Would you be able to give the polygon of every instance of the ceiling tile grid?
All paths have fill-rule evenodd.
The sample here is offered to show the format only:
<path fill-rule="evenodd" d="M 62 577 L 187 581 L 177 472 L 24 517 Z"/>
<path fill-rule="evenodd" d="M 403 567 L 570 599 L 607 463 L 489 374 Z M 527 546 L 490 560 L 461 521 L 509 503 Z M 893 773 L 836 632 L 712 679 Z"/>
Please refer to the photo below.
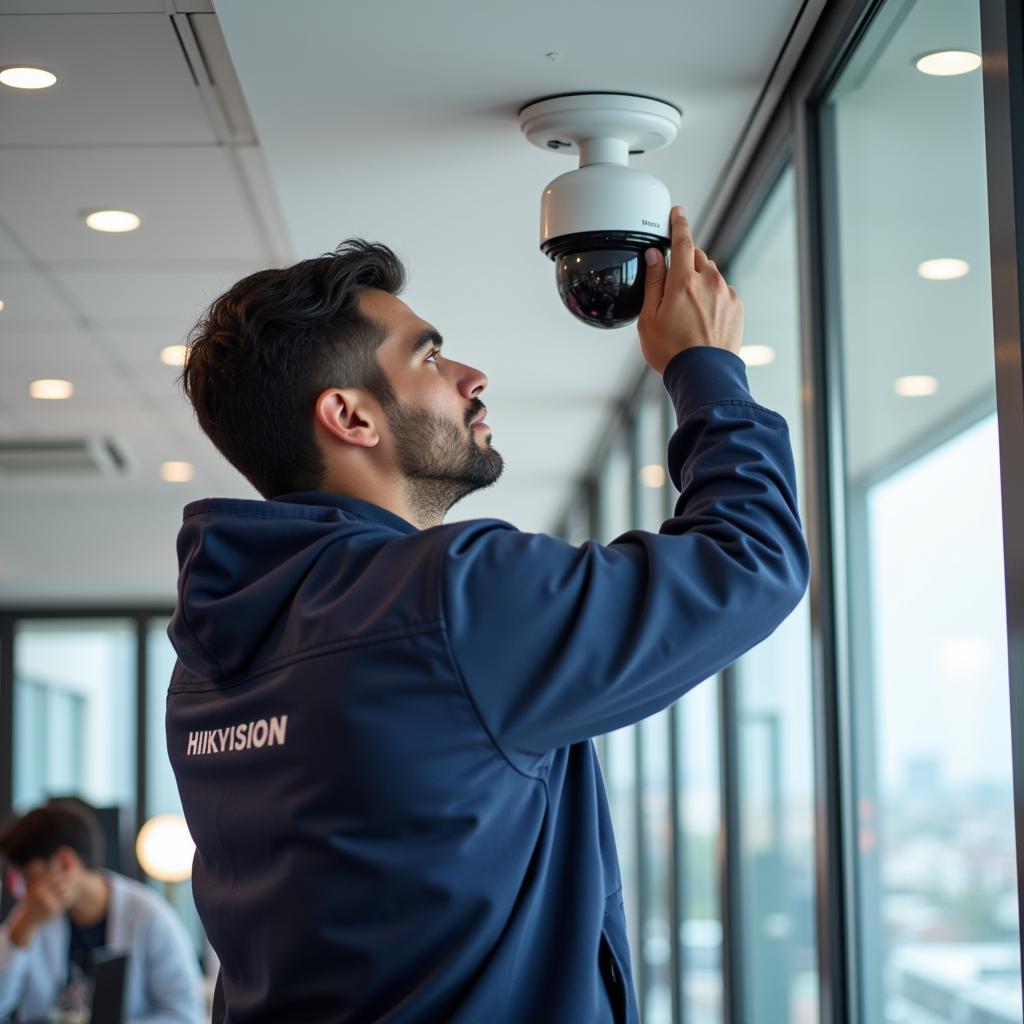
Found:
<path fill-rule="evenodd" d="M 0 3 L 0 64 L 37 63 L 58 73 L 58 85 L 35 93 L 0 87 L 0 366 L 0 438 L 110 438 L 129 462 L 123 475 L 90 477 L 0 477 L 0 562 L 6 563 L 8 592 L 52 596 L 108 591 L 116 573 L 100 568 L 113 551 L 81 547 L 80 504 L 107 498 L 110 537 L 137 537 L 140 551 L 157 543 L 141 541 L 153 516 L 131 526 L 131 500 L 156 502 L 171 523 L 180 522 L 181 505 L 206 493 L 255 493 L 208 442 L 174 384 L 178 369 L 159 362 L 162 347 L 181 343 L 205 306 L 240 276 L 291 259 L 258 147 L 242 130 L 248 125 L 243 100 L 208 2 L 182 3 Z M 129 209 L 141 217 L 141 227 L 133 233 L 102 235 L 84 224 L 84 212 L 99 208 Z M 32 399 L 27 385 L 42 376 L 71 379 L 75 394 L 63 402 Z M 149 589 L 174 597 L 173 534 Z M 171 484 L 159 478 L 162 461 L 192 461 L 196 476 L 188 484 Z M 56 533 L 70 531 L 79 546 L 47 569 L 42 563 Z M 128 556 L 115 588 L 129 594 L 144 561 Z M 182 49 L 192 29 L 205 45 L 201 55 Z M 195 21 L 181 21 L 183 11 L 200 11 Z M 50 510 L 42 516 L 29 513 L 41 505 Z"/>

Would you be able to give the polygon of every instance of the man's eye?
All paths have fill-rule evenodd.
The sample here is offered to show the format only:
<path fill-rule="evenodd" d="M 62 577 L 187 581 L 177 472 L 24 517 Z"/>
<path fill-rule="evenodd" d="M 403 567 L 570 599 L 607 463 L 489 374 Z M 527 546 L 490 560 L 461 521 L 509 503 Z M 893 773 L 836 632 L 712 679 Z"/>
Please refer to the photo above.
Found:
<path fill-rule="evenodd" d="M 440 354 L 440 350 L 435 349 L 427 356 L 425 361 L 429 361 Z"/>

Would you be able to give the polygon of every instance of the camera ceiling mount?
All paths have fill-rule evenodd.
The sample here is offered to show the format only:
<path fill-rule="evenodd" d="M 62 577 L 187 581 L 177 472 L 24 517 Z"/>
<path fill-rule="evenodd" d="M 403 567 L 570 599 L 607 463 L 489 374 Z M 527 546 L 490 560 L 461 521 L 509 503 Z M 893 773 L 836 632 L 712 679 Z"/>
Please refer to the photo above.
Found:
<path fill-rule="evenodd" d="M 592 327 L 611 328 L 624 326 L 637 318 L 643 303 L 646 275 L 644 251 L 652 246 L 667 253 L 670 243 L 670 192 L 659 178 L 629 166 L 630 154 L 664 148 L 676 139 L 683 113 L 670 103 L 644 96 L 607 92 L 563 94 L 536 99 L 519 111 L 520 130 L 537 148 L 578 155 L 579 166 L 552 179 L 543 190 L 540 213 L 540 251 L 554 263 L 556 285 L 561 302 L 576 318 Z"/>
<path fill-rule="evenodd" d="M 676 138 L 683 113 L 670 103 L 648 97 L 618 93 L 571 93 L 536 100 L 523 107 L 519 113 L 521 131 L 531 143 L 545 150 L 580 155 L 580 166 L 596 162 L 627 164 L 629 155 L 657 150 L 670 144 Z"/>

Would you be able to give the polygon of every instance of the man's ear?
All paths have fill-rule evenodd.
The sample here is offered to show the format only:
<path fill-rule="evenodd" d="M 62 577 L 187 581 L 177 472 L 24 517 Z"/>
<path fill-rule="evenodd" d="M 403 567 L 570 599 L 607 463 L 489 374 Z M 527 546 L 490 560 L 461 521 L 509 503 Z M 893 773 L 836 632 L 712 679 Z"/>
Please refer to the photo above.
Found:
<path fill-rule="evenodd" d="M 315 406 L 316 422 L 334 438 L 348 444 L 370 448 L 377 446 L 381 440 L 378 425 L 380 414 L 379 407 L 369 399 L 367 392 L 356 388 L 329 388 L 318 396 Z"/>

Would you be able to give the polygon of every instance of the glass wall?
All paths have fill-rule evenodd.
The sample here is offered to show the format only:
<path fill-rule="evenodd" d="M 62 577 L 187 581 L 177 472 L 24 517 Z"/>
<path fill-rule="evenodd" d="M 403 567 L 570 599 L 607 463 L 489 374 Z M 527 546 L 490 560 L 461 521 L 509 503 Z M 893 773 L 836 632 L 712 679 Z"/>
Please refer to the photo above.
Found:
<path fill-rule="evenodd" d="M 129 876 L 137 874 L 133 840 L 144 822 L 136 819 L 140 803 L 136 792 L 139 743 L 137 713 L 140 620 L 135 614 L 109 618 L 99 616 L 14 618 L 12 659 L 14 670 L 12 758 L 13 811 L 21 814 L 55 796 L 77 796 L 96 808 L 107 845 L 107 864 Z M 166 635 L 167 617 L 147 620 L 145 634 L 147 671 L 146 790 L 142 804 L 145 819 L 161 813 L 182 813 L 166 750 L 163 723 L 166 691 L 175 657 Z M 199 954 L 205 942 L 188 881 L 169 886 L 148 880 L 170 900 L 188 928 Z"/>
<path fill-rule="evenodd" d="M 166 813 L 183 814 L 180 799 L 168 756 L 164 725 L 167 691 L 176 656 L 166 633 L 169 619 L 154 620 L 147 622 L 146 638 L 147 650 L 147 742 L 146 805 L 149 816 Z"/>
<path fill-rule="evenodd" d="M 124 815 L 134 817 L 136 769 L 135 750 L 135 627 L 131 620 L 63 619 L 28 619 L 17 622 L 14 634 L 14 729 L 13 804 L 20 814 L 52 796 L 75 795 L 98 807 L 120 807 Z"/>
<path fill-rule="evenodd" d="M 768 639 L 739 660 L 729 684 L 736 686 L 737 816 L 740 874 L 737 900 L 742 929 L 743 1006 L 749 1024 L 808 1024 L 818 1020 L 818 989 L 815 921 L 814 769 L 811 690 L 809 594 L 805 594 L 797 608 Z M 799 314 L 794 175 L 787 167 L 753 222 L 724 274 L 743 298 L 745 311 L 743 356 L 752 393 L 759 403 L 782 414 L 789 425 L 798 482 L 804 478 Z M 806 521 L 803 487 L 797 486 L 802 521 Z"/>
<path fill-rule="evenodd" d="M 847 669 L 853 702 L 860 996 L 864 1021 L 1019 1023 L 1022 1018 L 1001 519 L 982 79 L 977 67 L 931 75 L 917 61 L 934 50 L 981 52 L 977 0 L 922 0 L 885 5 L 828 98 L 827 110 L 836 302 L 842 375 L 846 537 L 850 664 Z"/>
<path fill-rule="evenodd" d="M 718 678 L 703 682 L 674 705 L 644 721 L 598 739 L 611 808 L 623 880 L 636 986 L 645 1024 L 664 1024 L 684 1018 L 688 1024 L 720 1024 L 722 1017 L 721 823 L 718 734 Z M 652 376 L 646 383 L 626 424 L 620 424 L 598 477 L 598 539 L 606 543 L 633 527 L 656 531 L 672 512 L 678 494 L 667 479 L 666 450 L 669 429 L 675 426 L 675 413 L 659 379 Z M 582 525 L 582 512 L 563 521 Z M 586 494 L 581 489 L 578 508 L 585 508 Z M 672 936 L 673 920 L 679 920 L 679 934 Z M 673 986 L 673 962 L 679 974 Z"/>
<path fill-rule="evenodd" d="M 606 735 L 603 746 L 603 767 L 623 885 L 623 899 L 630 945 L 635 970 L 639 970 L 640 931 L 639 916 L 640 909 L 638 845 L 637 727 L 629 726 Z M 628 442 L 620 432 L 615 438 L 605 462 L 598 486 L 598 540 L 607 543 L 631 527 L 631 493 L 630 489 L 631 455 Z"/>
<path fill-rule="evenodd" d="M 679 941 L 680 984 L 682 1017 L 688 1024 L 720 1024 L 723 1020 L 723 934 L 721 900 L 722 829 L 721 824 L 721 783 L 719 766 L 718 711 L 720 676 L 702 682 L 674 705 L 680 748 L 676 753 L 677 791 L 677 850 L 682 906 Z"/>
<path fill-rule="evenodd" d="M 147 738 L 146 747 L 146 811 L 148 818 L 160 814 L 183 814 L 176 783 L 168 756 L 164 725 L 167 691 L 176 656 L 166 633 L 169 619 L 149 619 L 146 629 L 147 660 L 146 699 Z M 189 879 L 169 889 L 161 887 L 183 920 L 198 952 L 204 950 L 205 938 L 195 905 Z"/>
<path fill-rule="evenodd" d="M 642 822 L 641 920 L 642 998 L 645 1024 L 671 1024 L 673 1017 L 672 984 L 672 893 L 671 876 L 674 842 L 671 797 L 670 707 L 640 723 L 641 784 L 640 799 Z M 666 517 L 668 482 L 665 468 L 667 439 L 661 389 L 648 386 L 643 390 L 632 422 L 633 456 L 631 479 L 634 526 L 656 533 Z"/>

